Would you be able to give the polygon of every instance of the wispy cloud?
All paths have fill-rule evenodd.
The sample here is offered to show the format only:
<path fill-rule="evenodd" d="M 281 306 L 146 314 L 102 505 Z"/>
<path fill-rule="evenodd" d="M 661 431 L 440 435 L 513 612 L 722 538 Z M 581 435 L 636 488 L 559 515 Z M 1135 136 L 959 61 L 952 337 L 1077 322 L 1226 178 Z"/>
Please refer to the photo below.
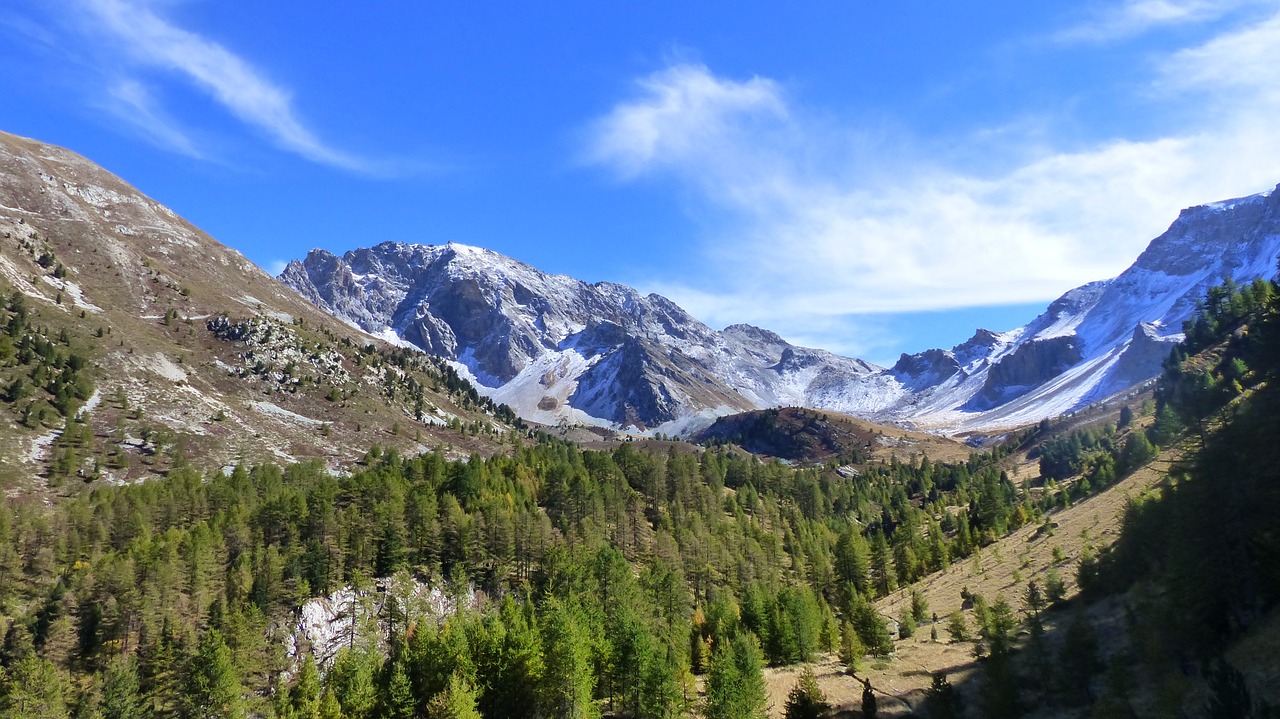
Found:
<path fill-rule="evenodd" d="M 238 119 L 262 132 L 280 147 L 315 162 L 353 171 L 368 171 L 367 162 L 324 143 L 298 116 L 288 91 L 273 82 L 249 63 L 219 44 L 196 33 L 176 26 L 164 18 L 145 0 L 75 0 L 82 13 L 81 20 L 95 36 L 110 38 L 122 52 L 126 69 L 131 73 L 146 69 L 173 72 L 206 93 Z M 111 93 L 122 112 L 141 111 L 131 116 L 143 129 L 160 132 L 163 143 L 176 150 L 190 155 L 181 139 L 187 135 L 176 121 L 160 112 L 143 90 L 139 80 L 131 75 Z"/>
<path fill-rule="evenodd" d="M 786 108 L 778 85 L 771 80 L 755 78 L 742 82 L 727 81 L 714 77 L 702 66 L 681 64 L 637 80 L 640 97 L 619 105 L 596 124 L 588 155 L 590 161 L 614 166 L 625 175 L 631 176 L 660 165 L 671 165 L 696 159 L 716 146 L 727 149 L 749 131 L 753 119 L 774 120 L 786 117 Z"/>
<path fill-rule="evenodd" d="M 1235 95 L 1230 103 L 1218 102 L 1226 109 L 1233 109 L 1241 99 L 1274 103 L 1280 100 L 1280 13 L 1261 22 L 1218 36 L 1201 45 L 1181 50 L 1170 57 L 1161 67 L 1161 86 L 1168 91 L 1199 90 L 1214 96 Z"/>
<path fill-rule="evenodd" d="M 667 176 L 689 186 L 726 220 L 725 229 L 703 239 L 700 274 L 649 284 L 713 324 L 748 321 L 819 340 L 823 346 L 848 348 L 865 315 L 1021 303 L 1051 299 L 1072 286 L 1117 274 L 1172 220 L 1177 208 L 1264 190 L 1280 179 L 1280 138 L 1272 120 L 1280 110 L 1280 22 L 1278 16 L 1165 57 L 1150 78 L 1152 103 L 1174 103 L 1186 121 L 1161 136 L 1112 137 L 1062 151 L 1046 145 L 1042 135 L 1019 143 L 1015 135 L 978 133 L 955 141 L 981 143 L 983 152 L 956 153 L 965 160 L 930 159 L 909 137 L 853 142 L 856 132 L 834 132 L 785 97 L 780 85 L 767 79 L 723 79 L 701 65 L 677 65 L 640 80 L 637 93 L 593 124 L 586 154 L 625 177 Z"/>
<path fill-rule="evenodd" d="M 1057 35 L 1058 40 L 1070 42 L 1108 42 L 1126 38 L 1164 27 L 1213 21 L 1228 15 L 1244 6 L 1266 4 L 1258 0 L 1125 0 L 1099 7 L 1088 20 L 1066 29 Z"/>
<path fill-rule="evenodd" d="M 126 79 L 117 82 L 108 89 L 109 101 L 104 103 L 105 109 L 127 123 L 137 128 L 141 137 L 161 148 L 197 159 L 207 159 L 206 155 L 183 129 L 157 105 L 149 89 L 136 80 Z"/>

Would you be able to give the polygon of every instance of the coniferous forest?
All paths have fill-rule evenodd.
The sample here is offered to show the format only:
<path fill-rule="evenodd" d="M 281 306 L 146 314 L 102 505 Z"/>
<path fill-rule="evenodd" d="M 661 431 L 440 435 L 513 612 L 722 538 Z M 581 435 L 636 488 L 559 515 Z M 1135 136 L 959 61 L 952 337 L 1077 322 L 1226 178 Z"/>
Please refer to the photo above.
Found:
<path fill-rule="evenodd" d="M 1117 544 L 1080 565 L 1079 580 L 1086 602 L 1127 592 L 1139 596 L 1130 629 L 1148 651 L 1135 659 L 1135 678 L 1150 680 L 1202 664 L 1225 716 L 1263 715 L 1220 653 L 1280 600 L 1280 477 L 1280 310 L 1271 283 L 1215 289 L 1168 363 L 1156 393 L 1155 420 L 1144 431 L 1080 430 L 1042 442 L 1038 451 L 1048 490 L 1031 493 L 1002 470 L 1001 459 L 1049 430 L 1046 422 L 960 463 L 896 460 L 864 463 L 856 474 L 764 462 L 733 447 L 589 450 L 542 435 L 509 454 L 450 461 L 438 452 L 409 457 L 373 446 L 357 471 L 336 475 L 317 462 L 222 469 L 186 457 L 163 478 L 127 486 L 95 486 L 50 504 L 16 496 L 5 498 L 0 523 L 0 717 L 397 717 L 760 717 L 768 710 L 762 670 L 836 653 L 849 665 L 894 651 L 888 622 L 871 607 L 875 601 L 1122 477 L 1174 442 L 1187 442 L 1190 454 L 1156 497 L 1130 506 Z M 988 686 L 978 716 L 1016 716 L 1025 711 L 1015 686 L 1029 678 L 1042 599 L 1029 593 L 1024 620 L 1008 603 L 980 601 Z M 40 385 L 52 400 L 81 393 L 77 362 L 46 339 L 25 334 L 25 312 L 11 303 L 2 319 L 21 336 L 1 358 L 9 366 L 49 367 Z M 331 657 L 291 637 L 304 604 L 345 591 L 344 630 Z M 820 716 L 823 709 L 811 676 L 801 678 L 785 707 L 788 716 Z M 1102 669 L 1086 652 L 1065 652 L 1059 670 L 1088 681 Z M 960 708 L 943 678 L 921 711 L 944 717 Z M 1066 693 L 1054 701 L 1103 712 L 1110 698 Z M 419 587 L 435 588 L 442 599 L 432 611 L 410 601 Z M 13 380 L 7 394 L 26 396 L 26 382 Z M 1061 640 L 1088 646 L 1083 628 Z"/>

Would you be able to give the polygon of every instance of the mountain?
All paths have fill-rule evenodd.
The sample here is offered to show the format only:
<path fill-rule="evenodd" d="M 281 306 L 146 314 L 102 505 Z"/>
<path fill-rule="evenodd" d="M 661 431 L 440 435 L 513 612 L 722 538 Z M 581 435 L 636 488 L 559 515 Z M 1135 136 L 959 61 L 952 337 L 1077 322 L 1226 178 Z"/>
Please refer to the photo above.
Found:
<path fill-rule="evenodd" d="M 433 246 L 386 243 L 337 256 L 321 249 L 289 264 L 280 279 L 328 312 L 373 334 L 404 342 L 451 360 L 489 396 L 514 408 L 521 416 L 542 422 L 572 421 L 682 433 L 705 427 L 717 415 L 771 407 L 807 406 L 930 430 L 954 432 L 1016 426 L 1074 410 L 1154 377 L 1205 290 L 1228 276 L 1241 283 L 1273 272 L 1280 247 L 1280 195 L 1269 193 L 1187 209 L 1121 276 L 1071 289 L 1028 325 L 1006 332 L 979 331 L 959 346 L 902 356 L 892 369 L 789 344 L 772 332 L 742 324 L 714 331 L 665 298 L 612 283 L 588 284 L 563 275 L 549 275 L 492 251 L 456 244 Z"/>
<path fill-rule="evenodd" d="M 408 452 L 445 445 L 464 451 L 495 451 L 505 427 L 493 417 L 494 409 L 443 363 L 377 341 L 327 315 L 245 259 L 113 175 L 68 150 L 0 133 L 0 486 L 24 483 L 34 474 L 123 482 L 165 471 L 195 455 L 223 464 L 320 458 L 334 468 L 351 464 L 376 444 Z"/>
<path fill-rule="evenodd" d="M 590 284 L 562 275 L 550 275 L 495 252 L 458 244 L 431 246 L 385 243 L 339 256 L 315 249 L 303 260 L 290 263 L 279 278 L 321 308 L 371 333 L 407 343 L 452 360 L 492 399 L 509 405 L 524 418 L 552 424 L 566 418 L 581 422 L 681 433 L 693 426 L 705 426 L 717 415 L 770 406 L 801 404 L 825 387 L 856 388 L 860 396 L 877 398 L 894 383 L 879 367 L 823 351 L 793 346 L 771 332 L 742 324 L 714 331 L 665 298 L 608 282 Z"/>
<path fill-rule="evenodd" d="M 1155 377 L 1173 345 L 1182 339 L 1182 323 L 1192 316 L 1208 288 L 1228 278 L 1241 285 L 1259 277 L 1274 277 L 1280 252 L 1280 192 L 1270 191 L 1261 194 L 1185 209 L 1165 233 L 1154 239 L 1131 267 L 1113 279 L 1090 283 L 1067 292 L 1027 325 L 1002 334 L 980 330 L 973 338 L 949 350 L 932 350 L 902 357 L 888 373 L 909 393 L 902 401 L 877 413 L 878 419 L 908 422 L 916 427 L 954 431 L 1019 425 L 1074 410 Z M 840 410 L 842 401 L 857 406 L 856 388 L 848 399 L 830 398 L 826 406 Z"/>

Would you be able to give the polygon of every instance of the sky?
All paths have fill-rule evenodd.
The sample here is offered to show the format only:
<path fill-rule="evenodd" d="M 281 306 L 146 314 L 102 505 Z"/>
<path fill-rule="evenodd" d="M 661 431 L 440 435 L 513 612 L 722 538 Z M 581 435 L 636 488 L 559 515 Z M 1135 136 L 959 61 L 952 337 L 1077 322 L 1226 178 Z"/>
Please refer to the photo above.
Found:
<path fill-rule="evenodd" d="M 1119 0 L 1071 3 L 822 1 L 804 3 L 408 2 L 149 0 L 7 0 L 0 9 L 0 129 L 70 148 L 107 168 L 273 273 L 317 246 L 338 253 L 388 240 L 428 244 L 455 242 L 486 247 L 548 271 L 662 293 L 714 328 L 743 321 L 771 329 L 793 342 L 892 365 L 899 353 L 958 344 L 980 327 L 1003 331 L 1027 322 L 1067 289 L 1120 273 L 1185 207 L 1265 191 L 1280 180 L 1280 0 Z"/>

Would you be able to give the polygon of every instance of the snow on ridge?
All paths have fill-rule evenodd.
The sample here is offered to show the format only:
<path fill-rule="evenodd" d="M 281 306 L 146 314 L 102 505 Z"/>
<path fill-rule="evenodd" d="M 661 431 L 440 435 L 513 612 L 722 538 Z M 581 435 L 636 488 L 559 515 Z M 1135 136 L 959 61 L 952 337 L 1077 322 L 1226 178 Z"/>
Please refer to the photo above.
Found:
<path fill-rule="evenodd" d="M 1275 188 L 1273 187 L 1256 194 L 1214 202 L 1204 204 L 1199 207 L 1215 212 L 1223 212 L 1228 211 L 1240 206 L 1258 203 L 1270 197 Z"/>
<path fill-rule="evenodd" d="M 358 284 L 377 297 L 348 296 L 347 319 L 375 329 L 390 304 L 395 306 L 397 332 L 384 326 L 373 334 L 399 343 L 413 318 L 427 312 L 458 333 L 455 357 L 460 373 L 477 383 L 479 391 L 534 421 L 610 424 L 571 405 L 578 380 L 619 345 L 612 324 L 638 345 L 639 374 L 629 368 L 627 379 L 650 383 L 668 398 L 662 416 L 678 418 L 657 426 L 686 432 L 694 423 L 709 422 L 729 405 L 757 407 L 803 405 L 846 412 L 876 420 L 970 430 L 991 423 L 1030 421 L 1096 399 L 1115 379 L 1108 379 L 1140 323 L 1151 323 L 1155 340 L 1170 340 L 1194 304 L 1194 296 L 1226 272 L 1240 281 L 1272 272 L 1280 236 L 1259 237 L 1269 226 L 1240 230 L 1221 214 L 1246 209 L 1239 217 L 1250 223 L 1274 222 L 1274 208 L 1251 209 L 1273 194 L 1269 192 L 1189 209 L 1124 272 L 1114 279 L 1089 283 L 1067 292 L 1027 325 L 1005 332 L 983 332 L 947 351 L 916 357 L 914 377 L 822 351 L 792 346 L 771 333 L 740 328 L 711 329 L 665 298 L 611 282 L 586 283 L 566 275 L 552 275 L 493 251 L 459 243 L 432 246 L 389 243 L 349 252 L 342 259 Z M 489 314 L 490 337 L 461 332 L 455 304 L 475 302 L 477 293 L 485 305 L 472 311 Z M 1019 396 L 982 413 L 961 409 L 976 396 L 1008 396 L 1025 389 Z M 428 295 L 461 280 L 475 283 L 435 309 L 428 304 Z M 481 371 L 480 366 L 497 367 L 496 359 L 520 371 L 505 383 Z M 1029 389 L 1000 385 L 1048 375 L 1074 359 L 1072 366 Z M 590 412 L 613 417 L 626 415 L 606 398 Z M 990 368 L 1005 361 L 1027 364 L 995 375 Z M 1030 342 L 1062 340 L 1019 355 Z M 590 375 L 597 384 L 610 374 L 602 365 Z"/>
<path fill-rule="evenodd" d="M 326 423 L 325 422 L 302 415 L 283 408 L 273 403 L 264 401 L 256 401 L 249 403 L 251 407 L 260 413 L 283 419 L 292 423 L 307 427 L 318 427 Z"/>

